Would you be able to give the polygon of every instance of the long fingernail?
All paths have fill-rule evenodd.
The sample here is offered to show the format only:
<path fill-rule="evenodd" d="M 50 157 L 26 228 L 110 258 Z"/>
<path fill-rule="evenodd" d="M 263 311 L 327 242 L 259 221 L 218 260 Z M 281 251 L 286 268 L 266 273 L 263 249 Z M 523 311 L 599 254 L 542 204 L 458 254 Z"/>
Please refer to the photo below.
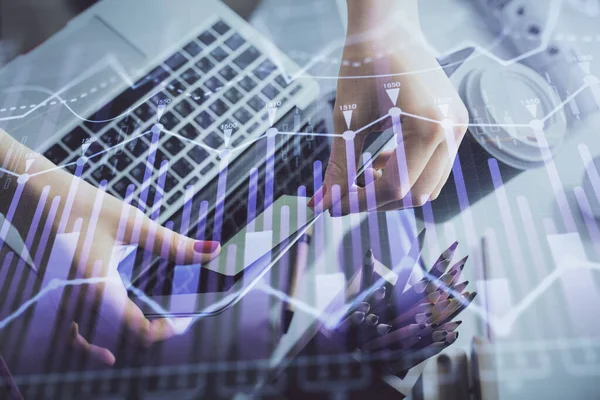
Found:
<path fill-rule="evenodd" d="M 215 241 L 197 241 L 194 245 L 194 251 L 198 253 L 212 253 L 218 249 L 220 245 L 220 243 Z"/>

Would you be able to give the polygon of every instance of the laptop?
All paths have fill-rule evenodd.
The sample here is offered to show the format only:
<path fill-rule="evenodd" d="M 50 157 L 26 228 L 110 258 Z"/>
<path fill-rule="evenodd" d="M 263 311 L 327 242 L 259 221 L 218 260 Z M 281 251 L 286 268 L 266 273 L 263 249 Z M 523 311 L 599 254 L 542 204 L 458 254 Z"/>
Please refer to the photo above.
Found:
<path fill-rule="evenodd" d="M 216 0 L 186 0 L 170 3 L 159 0 L 148 0 L 141 9 L 139 3 L 105 0 L 99 2 L 76 17 L 61 31 L 29 53 L 16 59 L 0 71 L 0 82 L 6 83 L 1 125 L 6 131 L 56 164 L 96 186 L 105 180 L 108 193 L 137 207 L 155 220 L 191 237 L 221 241 L 224 246 L 231 240 L 244 241 L 239 234 L 254 217 L 248 216 L 247 200 L 252 170 L 259 187 L 254 213 L 261 218 L 265 208 L 266 176 L 282 177 L 270 194 L 275 204 L 288 188 L 294 195 L 302 181 L 294 171 L 313 178 L 312 164 L 317 153 L 327 157 L 327 140 L 311 137 L 292 140 L 292 135 L 278 135 L 270 141 L 265 132 L 274 125 L 281 131 L 323 131 L 322 122 L 308 109 L 319 97 L 319 86 L 315 80 L 299 73 L 300 68 L 221 2 Z M 242 263 L 233 272 L 219 261 L 202 267 L 208 271 L 196 288 L 186 288 L 187 292 L 222 293 L 230 290 L 234 282 L 240 282 L 246 267 L 263 259 L 258 253 L 252 262 Z M 133 297 L 140 297 L 135 287 L 162 298 L 163 291 L 172 289 L 172 281 L 163 279 L 160 290 L 141 283 L 155 280 L 162 261 L 137 248 L 130 274 Z M 273 260 L 301 235 L 302 225 L 288 231 L 290 241 L 274 240 L 266 251 Z M 227 183 L 225 193 L 218 193 L 219 177 Z M 192 305 L 180 313 L 194 313 L 200 306 Z M 86 164 L 79 168 L 76 160 L 85 157 Z M 157 123 L 163 128 L 160 132 L 152 129 Z M 289 152 L 296 158 L 295 165 L 288 157 Z M 214 222 L 217 214 L 222 220 Z"/>

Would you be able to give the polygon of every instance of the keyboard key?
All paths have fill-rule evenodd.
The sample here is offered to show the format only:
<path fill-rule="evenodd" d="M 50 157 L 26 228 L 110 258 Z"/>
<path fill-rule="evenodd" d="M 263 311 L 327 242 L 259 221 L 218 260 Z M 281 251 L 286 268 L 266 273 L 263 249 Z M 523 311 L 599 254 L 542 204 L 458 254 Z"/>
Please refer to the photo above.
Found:
<path fill-rule="evenodd" d="M 145 139 L 141 138 L 139 138 L 131 141 L 126 144 L 125 146 L 129 152 L 133 155 L 134 158 L 139 158 L 144 156 L 146 152 L 149 148 L 149 146 Z"/>
<path fill-rule="evenodd" d="M 191 124 L 187 124 L 186 126 L 181 129 L 180 128 L 179 134 L 184 137 L 192 140 L 196 139 L 199 135 L 200 134 L 198 130 Z"/>
<path fill-rule="evenodd" d="M 190 85 L 192 85 L 200 79 L 200 75 L 199 75 L 192 69 L 188 69 L 181 74 L 181 78 Z"/>
<path fill-rule="evenodd" d="M 248 100 L 248 104 L 251 108 L 257 112 L 261 111 L 265 107 L 266 103 L 259 97 L 258 96 L 254 96 L 249 102 Z"/>
<path fill-rule="evenodd" d="M 235 147 L 241 144 L 245 139 L 246 138 L 242 135 L 240 135 L 237 139 L 233 141 L 232 145 Z"/>
<path fill-rule="evenodd" d="M 164 188 L 163 188 L 166 193 L 170 192 L 178 185 L 179 181 L 179 180 L 170 173 L 167 173 L 166 178 L 165 176 Z"/>
<path fill-rule="evenodd" d="M 230 29 L 229 25 L 225 23 L 226 22 L 220 20 L 215 24 L 212 27 L 212 29 L 221 35 L 223 35 L 229 31 Z"/>
<path fill-rule="evenodd" d="M 209 153 L 206 150 L 199 146 L 195 146 L 195 147 L 191 149 L 188 153 L 188 155 L 194 162 L 198 164 L 202 163 L 205 159 L 209 157 Z"/>
<path fill-rule="evenodd" d="M 100 143 L 100 141 L 95 141 L 90 144 L 85 153 L 85 154 L 89 159 L 90 162 L 95 163 L 100 161 L 104 155 L 105 154 L 98 154 L 104 151 L 105 149 Z"/>
<path fill-rule="evenodd" d="M 196 185 L 200 180 L 197 176 L 195 176 L 191 179 L 190 179 L 184 187 L 187 187 L 185 188 L 192 186 L 192 187 Z"/>
<path fill-rule="evenodd" d="M 128 136 L 139 130 L 140 126 L 138 122 L 133 118 L 132 119 L 129 115 L 119 121 L 117 125 L 121 134 Z"/>
<path fill-rule="evenodd" d="M 236 104 L 238 102 L 244 97 L 242 93 L 235 88 L 230 88 L 224 95 L 232 104 Z"/>
<path fill-rule="evenodd" d="M 129 175 L 133 177 L 137 182 L 142 183 L 143 183 L 143 180 L 146 168 L 146 163 L 144 162 L 140 162 L 133 168 L 129 171 Z"/>
<path fill-rule="evenodd" d="M 184 158 L 182 158 L 174 164 L 171 168 L 178 175 L 182 178 L 184 178 L 188 176 L 194 169 L 193 165 L 190 163 Z"/>
<path fill-rule="evenodd" d="M 234 51 L 241 47 L 241 46 L 247 41 L 239 35 L 240 34 L 234 33 L 230 38 L 225 41 L 225 43 L 230 49 Z"/>
<path fill-rule="evenodd" d="M 95 181 L 99 183 L 105 180 L 109 183 L 115 178 L 115 175 L 110 167 L 105 165 L 101 165 L 95 169 L 92 173 L 91 175 L 95 180 Z"/>
<path fill-rule="evenodd" d="M 174 53 L 170 58 L 165 61 L 165 64 L 174 71 L 176 71 L 182 67 L 188 60 L 182 53 L 178 52 Z"/>
<path fill-rule="evenodd" d="M 127 187 L 133 183 L 128 177 L 122 177 L 117 183 L 113 184 L 112 188 L 115 193 L 122 199 L 126 196 Z"/>
<path fill-rule="evenodd" d="M 278 89 L 276 89 L 273 85 L 269 84 L 268 84 L 260 91 L 270 100 L 272 100 L 276 98 L 279 94 L 280 93 Z"/>
<path fill-rule="evenodd" d="M 215 121 L 213 117 L 205 111 L 203 111 L 197 115 L 194 119 L 198 125 L 204 129 L 206 129 L 210 127 Z"/>
<path fill-rule="evenodd" d="M 134 113 L 138 118 L 144 122 L 146 122 L 155 115 L 156 115 L 156 113 L 152 107 L 147 103 L 142 103 L 141 105 L 137 107 L 134 111 Z"/>
<path fill-rule="evenodd" d="M 275 71 L 276 67 L 271 61 L 267 59 L 267 60 L 263 61 L 253 72 L 256 77 L 261 81 L 265 79 Z"/>
<path fill-rule="evenodd" d="M 169 161 L 169 157 L 164 152 L 159 149 L 157 149 L 154 155 L 154 167 L 156 171 L 158 171 L 163 161 Z"/>
<path fill-rule="evenodd" d="M 220 117 L 221 116 L 228 111 L 229 108 L 226 103 L 219 99 L 216 100 L 216 101 L 211 104 L 209 108 L 218 116 Z"/>
<path fill-rule="evenodd" d="M 82 129 L 81 127 L 77 127 L 63 137 L 62 142 L 71 150 L 77 150 L 81 148 L 82 144 L 85 139 L 88 139 L 92 136 Z"/>
<path fill-rule="evenodd" d="M 183 199 L 184 195 L 183 193 L 184 192 L 178 191 L 168 199 L 167 202 L 168 205 L 172 205 L 180 199 Z"/>
<path fill-rule="evenodd" d="M 289 85 L 285 79 L 282 75 L 278 75 L 275 79 L 275 80 L 280 87 L 284 88 L 284 89 L 288 87 L 288 85 Z"/>
<path fill-rule="evenodd" d="M 180 119 L 175 116 L 172 112 L 168 112 L 164 114 L 160 120 L 160 122 L 164 125 L 165 129 L 169 130 L 173 130 L 180 122 Z"/>
<path fill-rule="evenodd" d="M 290 93 L 290 96 L 292 96 L 299 92 L 303 88 L 302 85 L 297 85 L 299 86 L 294 87 Z"/>
<path fill-rule="evenodd" d="M 229 54 L 226 50 L 219 46 L 216 47 L 216 48 L 212 50 L 210 54 L 213 58 L 219 62 L 221 62 L 225 60 L 229 55 Z"/>
<path fill-rule="evenodd" d="M 215 93 L 223 87 L 223 83 L 217 78 L 216 77 L 212 77 L 203 84 L 212 92 Z"/>
<path fill-rule="evenodd" d="M 70 160 L 68 162 L 64 163 L 65 167 L 65 169 L 69 171 L 72 175 L 74 175 L 76 171 L 77 165 L 76 163 L 79 158 L 79 156 L 75 156 Z"/>
<path fill-rule="evenodd" d="M 214 63 L 207 58 L 205 57 L 201 59 L 195 64 L 198 69 L 205 73 L 209 73 L 214 67 Z"/>
<path fill-rule="evenodd" d="M 195 109 L 194 108 L 188 101 L 184 100 L 182 100 L 175 106 L 175 110 L 184 118 L 191 114 Z"/>
<path fill-rule="evenodd" d="M 164 92 L 160 92 L 156 94 L 149 100 L 153 105 L 157 106 L 162 103 L 163 104 L 167 104 L 170 100 L 170 96 Z"/>
<path fill-rule="evenodd" d="M 212 148 L 217 149 L 221 147 L 224 143 L 224 141 L 217 133 L 213 132 L 212 132 L 203 140 L 206 145 Z"/>
<path fill-rule="evenodd" d="M 261 54 L 254 46 L 250 46 L 250 47 L 234 60 L 234 62 L 239 68 L 243 70 L 247 68 L 251 64 L 259 58 Z"/>
<path fill-rule="evenodd" d="M 177 80 L 172 80 L 167 87 L 167 90 L 172 97 L 175 98 L 185 93 L 186 91 L 186 86 L 184 86 L 181 82 Z"/>
<path fill-rule="evenodd" d="M 109 146 L 113 146 L 122 140 L 122 136 L 113 128 L 111 128 L 101 136 L 101 140 L 106 144 Z"/>
<path fill-rule="evenodd" d="M 234 118 L 238 121 L 243 125 L 245 125 L 248 121 L 252 119 L 253 115 L 245 108 L 241 107 L 233 114 Z"/>
<path fill-rule="evenodd" d="M 253 90 L 257 85 L 253 79 L 247 76 L 243 78 L 243 79 L 239 81 L 239 86 L 240 86 L 247 92 L 249 92 Z"/>
<path fill-rule="evenodd" d="M 192 92 L 192 96 L 191 97 L 198 105 L 202 105 L 206 100 L 207 96 L 205 92 L 202 88 L 197 88 Z"/>
<path fill-rule="evenodd" d="M 201 175 L 206 175 L 216 166 L 213 162 L 209 162 L 200 172 Z"/>
<path fill-rule="evenodd" d="M 171 137 L 171 138 L 164 142 L 163 147 L 165 149 L 172 155 L 176 155 L 180 152 L 185 148 L 185 145 L 179 138 L 175 137 Z"/>
<path fill-rule="evenodd" d="M 202 49 L 200 45 L 199 45 L 194 41 L 193 41 L 184 46 L 184 50 L 190 55 L 193 57 L 195 57 L 199 54 L 201 53 Z"/>
<path fill-rule="evenodd" d="M 118 172 L 124 170 L 133 163 L 133 160 L 128 156 L 124 153 L 120 153 L 111 157 L 108 161 L 108 165 L 115 168 Z"/>
<path fill-rule="evenodd" d="M 253 123 L 248 129 L 247 127 L 247 132 L 249 133 L 253 133 L 259 126 L 259 124 L 255 122 L 256 123 Z"/>
<path fill-rule="evenodd" d="M 204 44 L 208 46 L 216 41 L 216 37 L 211 33 L 207 31 L 205 31 L 197 38 Z"/>
<path fill-rule="evenodd" d="M 237 75 L 237 72 L 230 66 L 225 66 L 224 68 L 219 71 L 219 73 L 226 81 L 230 81 L 234 79 Z"/>

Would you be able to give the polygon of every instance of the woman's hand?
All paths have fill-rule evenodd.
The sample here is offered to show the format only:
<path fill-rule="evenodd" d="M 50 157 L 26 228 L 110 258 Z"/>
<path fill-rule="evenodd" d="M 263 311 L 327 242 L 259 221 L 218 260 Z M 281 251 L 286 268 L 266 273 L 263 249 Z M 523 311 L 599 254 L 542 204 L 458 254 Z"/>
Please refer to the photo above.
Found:
<path fill-rule="evenodd" d="M 48 195 L 33 245 L 39 245 L 39 237 L 49 215 L 53 200 L 57 202 L 56 213 L 47 246 L 51 247 L 57 234 L 80 231 L 74 259 L 67 279 L 99 278 L 100 283 L 80 286 L 78 290 L 85 290 L 85 296 L 63 298 L 61 304 L 62 308 L 75 308 L 75 303 L 84 298 L 83 314 L 89 322 L 89 315 L 97 315 L 99 308 L 121 317 L 115 324 L 115 335 L 121 330 L 132 339 L 146 346 L 175 335 L 171 320 L 159 319 L 149 321 L 138 307 L 129 299 L 124 285 L 116 271 L 115 260 L 111 260 L 115 246 L 134 244 L 179 264 L 189 264 L 209 261 L 220 252 L 220 243 L 194 240 L 165 228 L 149 218 L 136 208 L 126 204 L 97 188 L 61 169 L 57 169 L 35 176 L 36 172 L 51 170 L 55 166 L 44 158 L 38 157 L 28 172 L 30 176 L 25 185 L 12 222 L 24 238 L 28 235 L 38 202 L 44 192 Z M 114 356 L 107 350 L 91 345 L 80 334 L 75 320 L 70 332 L 72 344 L 88 352 L 103 362 L 110 364 L 114 363 Z M 39 270 L 65 267 L 55 265 L 37 266 Z M 30 248 L 30 254 L 34 254 L 38 249 Z M 21 174 L 25 171 L 14 171 Z M 21 146 L 16 143 L 12 146 Z"/>
<path fill-rule="evenodd" d="M 384 16 L 384 11 L 374 6 L 370 8 L 361 3 L 362 14 L 350 9 L 348 35 L 343 57 L 344 63 L 340 69 L 334 118 L 336 133 L 341 134 L 346 131 L 358 131 L 350 147 L 343 137 L 335 138 L 321 193 L 314 198 L 323 197 L 323 209 L 330 209 L 338 200 L 338 187 L 342 213 L 376 210 L 384 211 L 422 205 L 426 201 L 435 199 L 448 179 L 458 146 L 463 138 L 468 124 L 467 111 L 456 90 L 427 47 L 420 31 L 417 19 L 411 18 L 408 12 L 399 13 L 407 19 L 390 24 L 390 18 L 383 18 L 378 23 L 371 23 L 374 14 Z M 395 150 L 382 153 L 365 173 L 366 186 L 362 187 L 350 186 L 357 168 L 361 163 L 363 143 L 369 133 L 392 127 L 392 118 L 387 115 L 394 106 L 402 111 L 401 124 L 395 130 L 402 135 Z M 387 88 L 399 88 L 399 95 L 396 105 L 387 93 Z M 348 128 L 343 109 L 353 109 L 350 129 Z M 386 116 L 380 123 L 371 124 Z M 438 104 L 445 104 L 448 108 L 441 108 Z M 388 14 L 394 16 L 393 7 Z"/>

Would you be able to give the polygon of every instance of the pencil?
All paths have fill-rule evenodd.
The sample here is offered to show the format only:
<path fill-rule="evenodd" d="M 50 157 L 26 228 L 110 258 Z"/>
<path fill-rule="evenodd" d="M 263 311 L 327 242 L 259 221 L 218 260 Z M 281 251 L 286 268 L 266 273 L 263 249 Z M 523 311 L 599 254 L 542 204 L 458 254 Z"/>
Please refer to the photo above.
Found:
<path fill-rule="evenodd" d="M 438 278 L 444 274 L 451 261 L 458 244 L 456 240 L 450 247 L 443 252 L 430 270 L 428 274 L 433 277 Z"/>
<path fill-rule="evenodd" d="M 361 291 L 364 291 L 371 287 L 373 278 L 374 269 L 375 261 L 372 249 L 369 249 L 366 254 L 363 260 L 362 272 L 361 283 Z"/>

